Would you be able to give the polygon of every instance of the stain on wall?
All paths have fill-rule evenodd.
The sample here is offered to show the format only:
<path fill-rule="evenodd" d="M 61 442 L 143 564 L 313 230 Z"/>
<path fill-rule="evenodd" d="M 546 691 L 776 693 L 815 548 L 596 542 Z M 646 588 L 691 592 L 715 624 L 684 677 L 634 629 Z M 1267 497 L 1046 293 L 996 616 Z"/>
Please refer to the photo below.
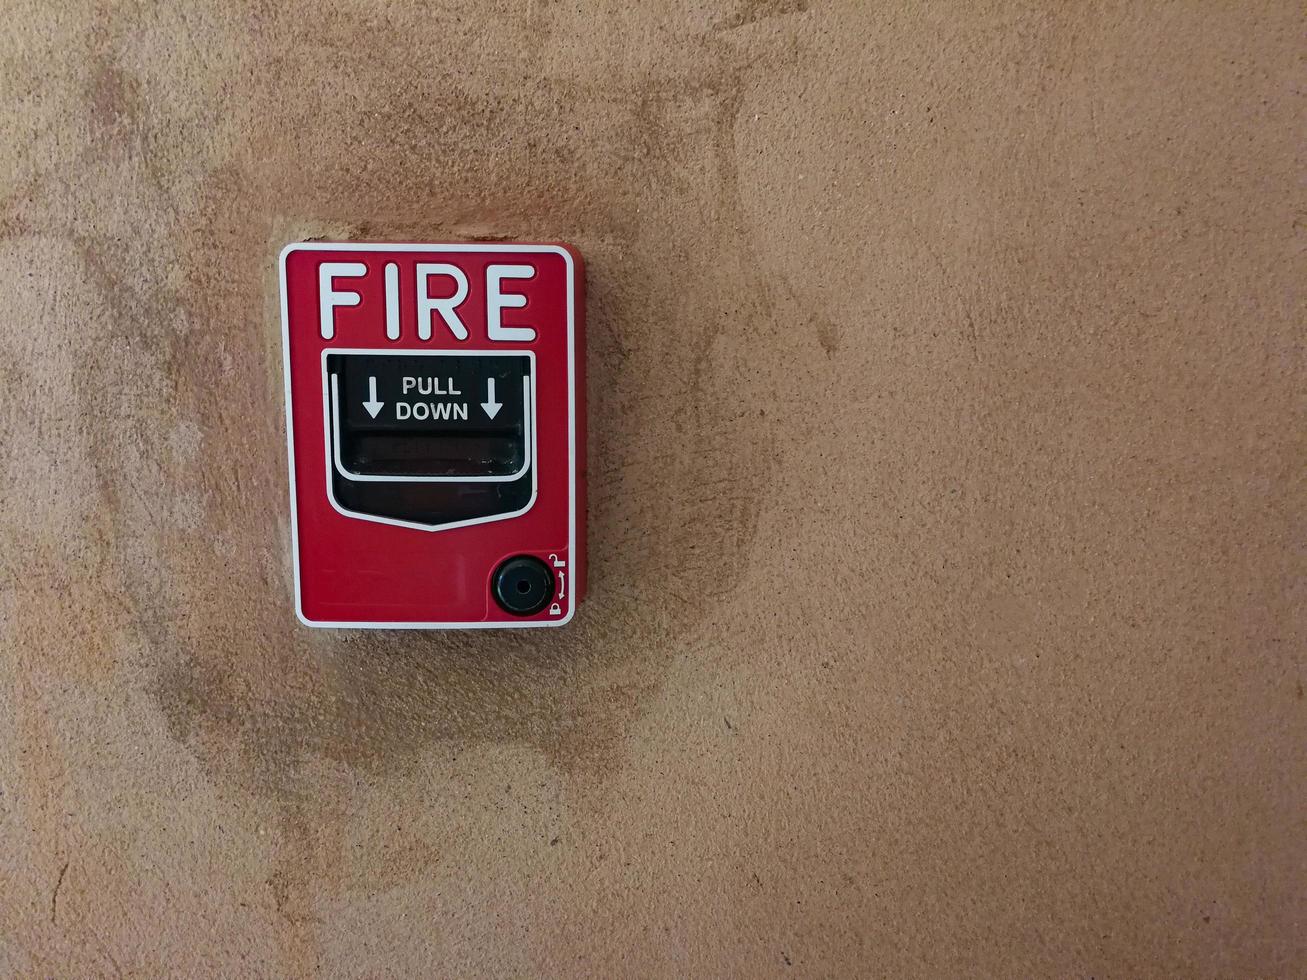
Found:
<path fill-rule="evenodd" d="M 1300 16 L 1281 3 L 1224 8 L 1129 3 L 1071 10 L 931 3 L 889 8 L 816 2 L 405 4 L 339 0 L 306 4 L 10 4 L 0 55 L 7 138 L 0 140 L 0 383 L 0 971 L 8 975 L 1115 975 L 1296 975 L 1307 961 L 1301 935 L 1303 512 Z M 513 636 L 305 631 L 292 615 L 275 257 L 284 242 L 314 237 L 367 240 L 566 239 L 588 260 L 591 596 L 571 628 Z"/>

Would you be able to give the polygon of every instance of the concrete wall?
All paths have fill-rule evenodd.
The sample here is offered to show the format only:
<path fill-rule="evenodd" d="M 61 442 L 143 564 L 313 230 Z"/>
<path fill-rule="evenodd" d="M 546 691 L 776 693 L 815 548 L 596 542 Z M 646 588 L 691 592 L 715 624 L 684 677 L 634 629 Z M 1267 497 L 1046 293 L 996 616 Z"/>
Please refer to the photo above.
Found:
<path fill-rule="evenodd" d="M 721 2 L 648 4 L 551 2 L 83 4 L 8 1 L 0 41 L 0 392 L 0 972 L 5 975 L 552 976 L 1302 976 L 1304 768 L 1303 18 L 1292 2 L 1098 4 Z M 571 629 L 523 636 L 318 633 L 292 617 L 274 258 L 283 242 L 312 235 L 364 239 L 559 238 L 577 244 L 589 262 L 592 595 Z"/>

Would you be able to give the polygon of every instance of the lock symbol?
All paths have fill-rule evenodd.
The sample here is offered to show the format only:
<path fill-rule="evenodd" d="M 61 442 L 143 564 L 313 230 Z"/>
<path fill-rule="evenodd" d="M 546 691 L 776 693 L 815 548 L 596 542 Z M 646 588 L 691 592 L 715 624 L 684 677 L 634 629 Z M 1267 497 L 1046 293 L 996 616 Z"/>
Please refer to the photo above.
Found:
<path fill-rule="evenodd" d="M 562 610 L 560 605 L 557 601 L 551 604 L 549 611 L 549 615 L 561 615 Z"/>

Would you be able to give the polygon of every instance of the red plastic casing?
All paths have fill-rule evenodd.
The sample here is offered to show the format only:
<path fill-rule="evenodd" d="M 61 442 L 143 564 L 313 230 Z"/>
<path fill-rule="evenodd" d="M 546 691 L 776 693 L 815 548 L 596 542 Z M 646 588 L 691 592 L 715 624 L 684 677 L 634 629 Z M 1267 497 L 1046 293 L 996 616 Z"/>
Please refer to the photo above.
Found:
<path fill-rule="evenodd" d="M 568 245 L 515 243 L 375 244 L 307 242 L 288 245 L 280 255 L 281 307 L 296 614 L 302 623 L 314 627 L 423 628 L 548 627 L 570 622 L 585 588 L 585 388 L 584 271 L 580 255 Z M 458 353 L 529 352 L 534 356 L 535 412 L 535 497 L 523 513 L 464 526 L 432 529 L 347 513 L 333 500 L 327 427 L 326 354 L 333 351 L 390 353 L 403 350 Z M 519 618 L 500 609 L 491 595 L 491 575 L 506 558 L 519 555 L 535 555 L 555 568 L 555 600 L 537 615 Z M 434 316 L 429 340 L 417 337 L 418 304 L 413 288 L 418 263 L 449 263 L 465 273 L 469 292 L 456 311 L 469 334 L 461 341 Z M 535 276 L 512 282 L 512 292 L 525 297 L 525 306 L 501 312 L 503 326 L 531 326 L 536 338 L 529 343 L 491 340 L 487 331 L 486 270 L 490 264 L 530 265 Z M 319 267 L 323 262 L 363 264 L 364 275 L 334 279 L 335 287 L 357 293 L 357 304 L 334 308 L 334 336 L 324 340 L 321 323 Z M 399 338 L 387 337 L 388 313 L 398 295 Z M 397 266 L 400 288 L 387 294 L 385 265 Z"/>

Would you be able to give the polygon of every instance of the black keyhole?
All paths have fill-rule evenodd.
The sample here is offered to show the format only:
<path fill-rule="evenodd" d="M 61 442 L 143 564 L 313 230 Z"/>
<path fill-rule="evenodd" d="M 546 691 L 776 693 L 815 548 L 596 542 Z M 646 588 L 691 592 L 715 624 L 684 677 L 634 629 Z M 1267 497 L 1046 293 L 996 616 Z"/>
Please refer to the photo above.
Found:
<path fill-rule="evenodd" d="M 552 571 L 545 562 L 536 557 L 523 555 L 508 559 L 499 566 L 492 579 L 492 593 L 498 605 L 508 613 L 518 616 L 530 616 L 542 611 L 554 595 L 555 579 Z"/>

